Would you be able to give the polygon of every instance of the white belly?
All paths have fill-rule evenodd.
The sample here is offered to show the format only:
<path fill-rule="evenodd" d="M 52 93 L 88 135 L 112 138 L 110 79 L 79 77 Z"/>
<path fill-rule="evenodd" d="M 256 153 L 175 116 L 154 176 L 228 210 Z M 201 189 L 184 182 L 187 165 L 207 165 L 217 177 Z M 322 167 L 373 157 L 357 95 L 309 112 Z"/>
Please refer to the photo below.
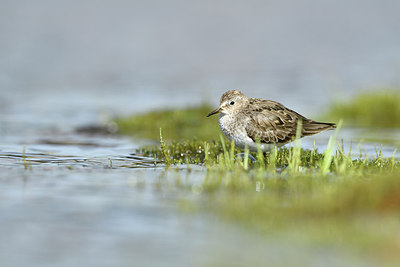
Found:
<path fill-rule="evenodd" d="M 219 119 L 219 124 L 220 128 L 223 133 L 230 141 L 234 141 L 235 146 L 241 149 L 245 149 L 246 144 L 250 151 L 258 151 L 258 146 L 250 137 L 249 138 L 245 129 L 246 122 L 244 121 L 240 122 L 236 121 L 233 117 L 224 114 L 220 114 Z M 264 152 L 270 151 L 276 144 L 260 144 L 260 149 Z"/>

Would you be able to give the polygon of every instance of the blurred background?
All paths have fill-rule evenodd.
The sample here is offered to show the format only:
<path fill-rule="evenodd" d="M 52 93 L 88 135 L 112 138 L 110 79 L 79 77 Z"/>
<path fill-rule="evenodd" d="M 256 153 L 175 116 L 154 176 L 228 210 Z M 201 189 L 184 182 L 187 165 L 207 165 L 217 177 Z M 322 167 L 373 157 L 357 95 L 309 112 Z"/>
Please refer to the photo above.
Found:
<path fill-rule="evenodd" d="M 400 88 L 400 0 L 375 1 L 365 0 L 283 0 L 279 1 L 257 0 L 238 1 L 218 0 L 189 1 L 185 0 L 134 0 L 73 0 L 63 1 L 41 0 L 0 0 L 0 166 L 1 170 L 0 211 L 1 229 L 0 266 L 131 266 L 136 263 L 164 266 L 168 263 L 174 266 L 225 264 L 235 266 L 287 261 L 290 266 L 295 258 L 297 265 L 320 266 L 330 262 L 332 267 L 350 263 L 345 255 L 320 247 L 317 251 L 270 238 L 267 242 L 232 225 L 228 226 L 207 215 L 184 215 L 176 210 L 176 191 L 158 193 L 148 186 L 136 191 L 134 186 L 158 181 L 162 171 L 130 169 L 107 169 L 111 161 L 130 154 L 138 144 L 120 137 L 104 138 L 80 136 L 74 131 L 77 127 L 105 123 L 115 116 L 136 114 L 167 107 L 186 107 L 206 102 L 216 106 L 223 91 L 240 88 L 247 96 L 276 100 L 304 115 L 312 117 L 322 113 L 333 100 L 345 100 L 361 91 L 379 88 Z M 33 172 L 22 168 L 26 155 L 31 160 Z M 191 179 L 202 180 L 204 172 L 191 172 Z M 70 135 L 64 143 L 52 140 L 66 133 Z M 42 138 L 54 138 L 46 142 Z"/>
<path fill-rule="evenodd" d="M 317 113 L 334 99 L 342 99 L 358 91 L 378 87 L 398 87 L 400 70 L 399 2 L 394 0 L 376 1 L 311 1 L 306 0 L 260 1 L 182 1 L 178 0 L 164 1 L 85 0 L 57 1 L 12 1 L 2 0 L 0 14 L 0 98 L 3 123 L 7 114 L 12 115 L 12 120 L 35 121 L 35 125 L 46 123 L 59 127 L 93 123 L 116 114 L 128 114 L 170 106 L 187 106 L 202 102 L 217 103 L 221 94 L 228 89 L 240 89 L 250 96 L 277 100 L 308 116 Z"/>

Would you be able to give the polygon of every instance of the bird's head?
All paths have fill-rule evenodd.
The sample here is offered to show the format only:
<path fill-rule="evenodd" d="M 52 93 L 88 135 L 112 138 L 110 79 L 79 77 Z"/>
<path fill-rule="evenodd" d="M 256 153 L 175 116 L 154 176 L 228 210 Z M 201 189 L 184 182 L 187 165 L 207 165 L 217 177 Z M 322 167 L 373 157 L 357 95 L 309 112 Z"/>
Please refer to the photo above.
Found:
<path fill-rule="evenodd" d="M 248 97 L 246 96 L 241 92 L 237 90 L 231 90 L 224 93 L 221 98 L 219 107 L 214 110 L 207 115 L 207 117 L 219 113 L 226 114 L 230 114 L 235 113 L 241 109 L 242 107 L 246 105 L 248 101 Z"/>

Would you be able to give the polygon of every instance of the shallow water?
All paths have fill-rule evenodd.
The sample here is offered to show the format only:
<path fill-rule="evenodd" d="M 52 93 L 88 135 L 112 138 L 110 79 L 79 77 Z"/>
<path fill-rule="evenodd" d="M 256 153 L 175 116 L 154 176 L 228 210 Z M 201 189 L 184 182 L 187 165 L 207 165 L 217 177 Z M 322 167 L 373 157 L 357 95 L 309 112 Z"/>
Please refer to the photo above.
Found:
<path fill-rule="evenodd" d="M 319 266 L 328 264 L 332 266 L 375 266 L 371 262 L 358 259 L 343 251 L 330 248 L 315 249 L 294 244 L 289 237 L 261 237 L 252 232 L 204 213 L 192 213 L 180 209 L 180 200 L 201 198 L 197 191 L 179 190 L 176 186 L 176 177 L 185 177 L 185 182 L 192 186 L 203 182 L 206 170 L 199 166 L 180 166 L 165 170 L 161 162 L 154 168 L 154 159 L 135 155 L 134 150 L 142 143 L 118 136 L 90 136 L 78 134 L 59 134 L 34 136 L 26 143 L 3 143 L 0 147 L 0 218 L 2 225 L 0 232 L 3 241 L 0 246 L 0 259 L 3 266 L 105 266 L 149 265 L 154 266 L 204 266 L 215 265 L 238 266 L 263 266 L 266 262 L 278 265 L 296 265 Z M 326 147 L 328 134 L 324 134 L 315 139 L 305 139 L 301 144 L 306 148 L 316 145 L 321 151 Z M 374 155 L 374 143 L 363 143 L 362 148 Z M 383 153 L 391 156 L 394 148 L 389 144 L 383 148 Z M 356 131 L 344 130 L 343 135 L 352 135 Z"/>
<path fill-rule="evenodd" d="M 179 208 L 179 199 L 189 197 L 174 187 L 175 170 L 166 173 L 147 169 L 133 169 L 83 168 L 67 169 L 63 166 L 43 166 L 34 166 L 32 170 L 12 169 L 1 175 L 0 204 L 2 225 L 0 232 L 2 239 L 0 246 L 0 257 L 4 266 L 23 266 L 27 265 L 50 266 L 123 266 L 140 265 L 163 266 L 167 265 L 182 266 L 226 265 L 233 266 L 262 265 L 266 262 L 280 264 L 298 264 L 312 266 L 328 264 L 335 266 L 346 264 L 354 266 L 368 266 L 342 252 L 320 247 L 317 253 L 314 249 L 291 244 L 290 239 L 271 237 L 261 237 L 206 214 L 182 212 Z M 192 170 L 189 177 L 194 180 L 202 178 L 202 171 Z M 186 170 L 180 170 L 181 175 L 186 175 Z M 158 186 L 161 180 L 162 186 Z"/>
<path fill-rule="evenodd" d="M 228 9 L 225 1 L 205 1 L 194 4 L 178 1 L 161 2 L 143 1 L 54 1 L 4 1 L 0 10 L 0 135 L 0 236 L 0 266 L 117 266 L 150 265 L 154 266 L 223 265 L 227 266 L 274 265 L 341 266 L 374 265 L 343 252 L 322 248 L 317 250 L 293 244 L 284 238 L 260 237 L 249 231 L 206 214 L 182 212 L 179 208 L 179 199 L 197 195 L 177 190 L 173 185 L 176 175 L 185 176 L 192 183 L 202 182 L 205 170 L 195 165 L 189 173 L 185 166 L 165 171 L 163 167 L 154 168 L 154 160 L 135 154 L 135 148 L 153 142 L 110 135 L 77 133 L 76 128 L 108 124 L 113 116 L 142 112 L 163 107 L 182 107 L 207 101 L 216 105 L 223 91 L 234 88 L 242 89 L 247 95 L 277 100 L 307 116 L 318 114 L 333 98 L 344 98 L 367 87 L 399 85 L 400 47 L 398 1 L 373 2 L 349 1 L 341 5 L 334 1 L 313 5 L 308 1 L 256 1 L 251 5 L 244 3 L 230 4 Z M 372 132 L 362 129 L 342 129 L 338 137 L 347 152 L 353 141 L 353 156 L 357 157 L 359 151 L 373 157 L 383 142 L 382 154 L 390 158 L 400 139 L 398 130 Z M 323 152 L 332 131 L 301 140 L 304 148 L 316 147 Z"/>

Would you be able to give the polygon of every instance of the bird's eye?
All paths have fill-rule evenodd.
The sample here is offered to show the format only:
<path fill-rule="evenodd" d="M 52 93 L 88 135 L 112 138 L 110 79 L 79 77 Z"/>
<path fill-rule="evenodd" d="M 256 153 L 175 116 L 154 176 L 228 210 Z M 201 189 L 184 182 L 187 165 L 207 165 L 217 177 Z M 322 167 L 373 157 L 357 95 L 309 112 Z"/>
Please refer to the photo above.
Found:
<path fill-rule="evenodd" d="M 230 105 L 234 105 L 235 103 L 236 102 L 232 101 L 231 100 Z"/>

